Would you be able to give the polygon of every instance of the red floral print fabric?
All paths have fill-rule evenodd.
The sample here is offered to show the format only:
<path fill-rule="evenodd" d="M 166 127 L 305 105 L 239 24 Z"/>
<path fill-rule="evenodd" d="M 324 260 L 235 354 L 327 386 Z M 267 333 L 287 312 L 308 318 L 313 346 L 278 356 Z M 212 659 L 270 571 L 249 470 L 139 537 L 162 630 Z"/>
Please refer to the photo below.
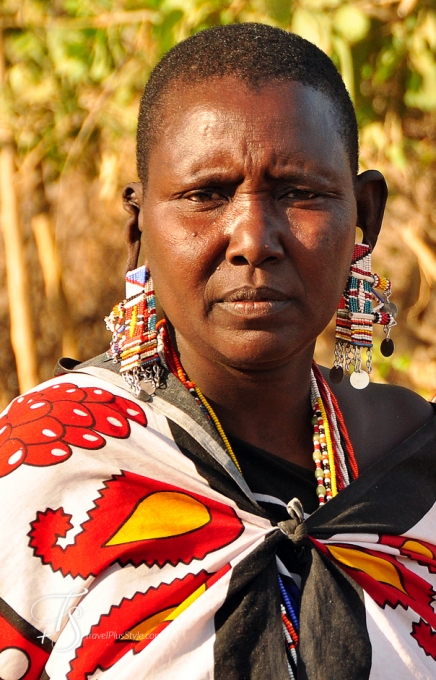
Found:
<path fill-rule="evenodd" d="M 80 388 L 71 382 L 53 385 L 44 390 L 32 392 L 15 400 L 7 413 L 0 418 L 0 477 L 7 475 L 22 464 L 37 466 L 49 466 L 62 462 L 72 455 L 72 446 L 90 450 L 100 449 L 106 445 L 105 435 L 122 440 L 130 436 L 130 420 L 145 427 L 147 423 L 143 410 L 134 402 L 99 388 Z"/>

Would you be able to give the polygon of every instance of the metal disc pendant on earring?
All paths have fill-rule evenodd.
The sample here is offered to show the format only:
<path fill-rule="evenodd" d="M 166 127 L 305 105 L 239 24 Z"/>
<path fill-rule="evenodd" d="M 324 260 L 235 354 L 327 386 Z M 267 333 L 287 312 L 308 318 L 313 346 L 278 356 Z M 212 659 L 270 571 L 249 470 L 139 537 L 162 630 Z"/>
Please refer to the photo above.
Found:
<path fill-rule="evenodd" d="M 393 340 L 390 338 L 385 338 L 382 342 L 380 348 L 381 354 L 385 357 L 389 357 L 393 354 L 395 347 Z"/>
<path fill-rule="evenodd" d="M 344 375 L 344 371 L 342 367 L 340 366 L 333 366 L 330 371 L 329 373 L 329 377 L 332 383 L 334 384 L 338 384 L 342 382 Z"/>
<path fill-rule="evenodd" d="M 369 383 L 369 374 L 364 371 L 356 371 L 351 374 L 350 378 L 350 382 L 354 389 L 362 389 L 366 388 Z"/>
<path fill-rule="evenodd" d="M 398 314 L 398 309 L 396 305 L 394 303 L 390 302 L 385 302 L 381 310 L 383 312 L 391 314 L 394 318 L 396 318 Z"/>

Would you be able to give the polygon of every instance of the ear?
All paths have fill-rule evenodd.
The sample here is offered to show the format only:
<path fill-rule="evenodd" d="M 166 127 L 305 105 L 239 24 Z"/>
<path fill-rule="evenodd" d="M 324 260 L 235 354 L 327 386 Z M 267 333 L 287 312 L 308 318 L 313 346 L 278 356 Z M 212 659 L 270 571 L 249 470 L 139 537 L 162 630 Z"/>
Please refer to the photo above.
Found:
<path fill-rule="evenodd" d="M 124 230 L 125 239 L 127 246 L 127 255 L 126 271 L 131 271 L 137 267 L 140 250 L 142 230 L 142 215 L 141 211 L 143 192 L 142 183 L 138 182 L 132 182 L 125 187 L 123 191 L 123 207 L 129 214 L 129 218 L 126 223 Z"/>
<path fill-rule="evenodd" d="M 363 232 L 363 242 L 368 245 L 373 249 L 377 241 L 382 224 L 383 217 L 388 194 L 388 190 L 386 182 L 382 174 L 376 170 L 368 170 L 357 176 L 356 182 L 357 226 L 361 228 Z"/>

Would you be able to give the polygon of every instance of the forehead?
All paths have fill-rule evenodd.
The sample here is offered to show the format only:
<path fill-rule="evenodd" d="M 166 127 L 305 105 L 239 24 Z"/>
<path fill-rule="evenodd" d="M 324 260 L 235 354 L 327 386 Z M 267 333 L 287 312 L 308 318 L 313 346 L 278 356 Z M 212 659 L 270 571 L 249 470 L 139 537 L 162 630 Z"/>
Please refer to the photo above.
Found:
<path fill-rule="evenodd" d="M 247 163 L 262 151 L 270 167 L 288 165 L 341 174 L 351 172 L 344 143 L 338 132 L 336 115 L 331 100 L 313 88 L 294 81 L 270 82 L 255 89 L 236 78 L 228 76 L 192 84 L 182 83 L 174 84 L 164 97 L 158 112 L 160 117 L 159 134 L 151 150 L 149 172 L 162 170 L 162 163 L 168 168 L 174 165 L 180 173 L 195 173 L 207 165 L 220 159 L 225 162 L 244 157 Z"/>

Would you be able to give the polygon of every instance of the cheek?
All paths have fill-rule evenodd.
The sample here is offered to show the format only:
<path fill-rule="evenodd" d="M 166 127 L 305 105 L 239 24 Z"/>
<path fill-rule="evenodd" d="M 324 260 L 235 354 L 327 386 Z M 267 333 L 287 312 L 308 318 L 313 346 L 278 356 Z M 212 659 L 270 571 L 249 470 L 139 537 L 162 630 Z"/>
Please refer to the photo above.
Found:
<path fill-rule="evenodd" d="M 144 247 L 145 257 L 153 277 L 156 293 L 165 312 L 174 324 L 180 323 L 179 319 L 192 317 L 194 309 L 201 314 L 204 306 L 203 297 L 203 291 L 212 265 L 207 260 L 202 239 L 190 233 L 180 233 L 173 230 L 148 227 L 145 231 Z"/>
<path fill-rule="evenodd" d="M 306 309 L 308 316 L 315 318 L 323 325 L 327 324 L 335 312 L 346 283 L 349 272 L 352 257 L 355 232 L 355 228 L 350 228 L 351 219 L 344 223 L 337 220 L 320 220 L 319 228 L 297 230 L 294 234 L 298 241 L 299 261 L 294 260 L 305 289 L 305 296 Z"/>
<path fill-rule="evenodd" d="M 307 271 L 313 270 L 315 264 L 317 270 L 324 269 L 336 270 L 339 275 L 345 265 L 348 269 L 351 262 L 355 233 L 355 228 L 353 220 L 349 215 L 341 215 L 342 219 L 331 213 L 316 212 L 308 219 L 306 214 L 304 219 L 299 220 L 297 215 L 290 220 L 292 226 L 292 238 L 294 245 L 289 245 L 294 251 L 299 253 L 301 259 L 311 265 Z"/>

